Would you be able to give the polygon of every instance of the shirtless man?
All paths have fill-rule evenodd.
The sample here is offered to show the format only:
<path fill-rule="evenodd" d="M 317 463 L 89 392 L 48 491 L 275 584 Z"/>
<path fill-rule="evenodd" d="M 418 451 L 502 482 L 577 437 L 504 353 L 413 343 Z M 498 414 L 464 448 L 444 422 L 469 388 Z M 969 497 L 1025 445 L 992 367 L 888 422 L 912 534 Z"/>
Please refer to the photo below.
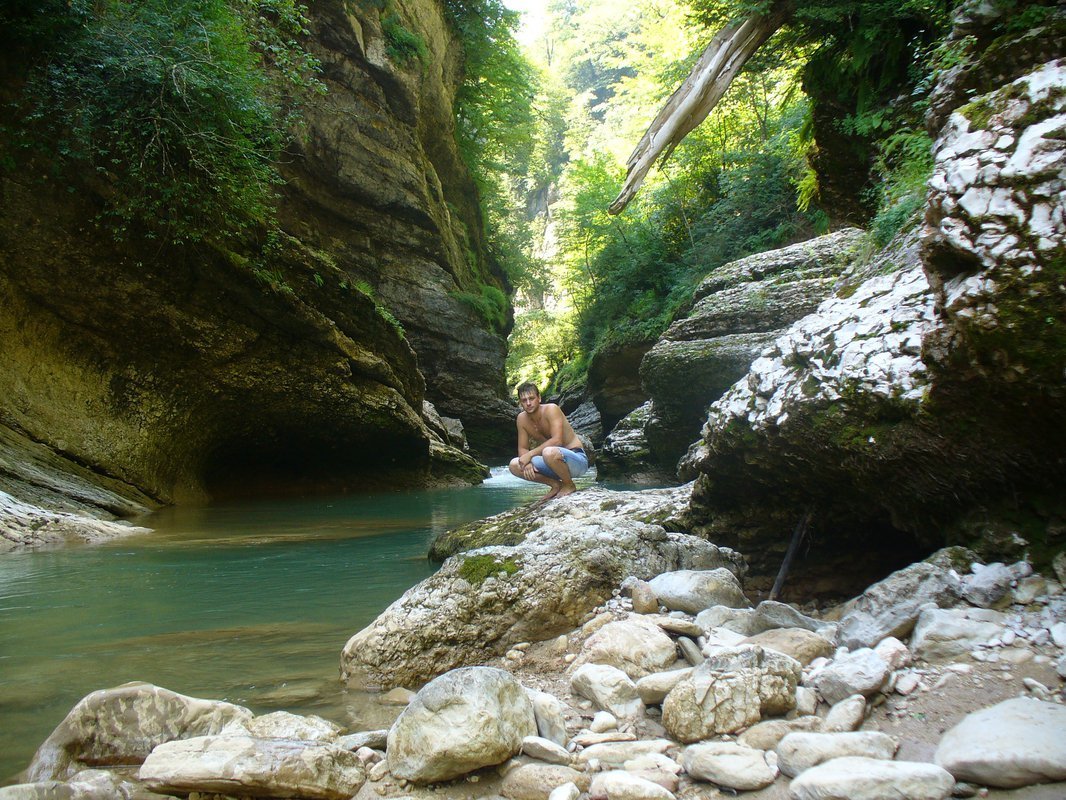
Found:
<path fill-rule="evenodd" d="M 573 479 L 584 474 L 590 466 L 581 441 L 557 404 L 542 404 L 539 390 L 533 383 L 520 384 L 517 391 L 522 410 L 517 416 L 518 457 L 511 460 L 509 470 L 515 476 L 547 485 L 549 492 L 538 501 L 538 505 L 558 496 L 568 495 L 576 491 Z M 538 440 L 541 444 L 530 449 L 530 439 Z"/>

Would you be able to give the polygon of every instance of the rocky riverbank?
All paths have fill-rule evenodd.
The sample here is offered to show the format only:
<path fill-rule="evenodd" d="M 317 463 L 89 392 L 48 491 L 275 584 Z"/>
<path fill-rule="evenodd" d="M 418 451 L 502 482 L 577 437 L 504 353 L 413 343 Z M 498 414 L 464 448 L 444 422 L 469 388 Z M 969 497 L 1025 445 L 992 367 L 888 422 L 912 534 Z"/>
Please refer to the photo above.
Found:
<path fill-rule="evenodd" d="M 788 605 L 745 593 L 740 555 L 666 530 L 683 489 L 645 493 L 586 492 L 552 505 L 520 544 L 468 550 L 450 558 L 439 575 L 414 588 L 369 627 L 392 637 L 353 638 L 345 662 L 376 663 L 370 651 L 379 646 L 392 660 L 377 660 L 408 685 L 387 695 L 406 706 L 390 729 L 351 732 L 323 719 L 279 712 L 262 716 L 230 703 L 189 698 L 143 683 L 93 693 L 79 703 L 37 752 L 20 785 L 0 789 L 0 799 L 198 797 L 408 798 L 507 798 L 511 800 L 663 800 L 725 797 L 740 792 L 759 800 L 821 798 L 1060 798 L 1066 790 L 1066 552 L 1054 559 L 1054 574 L 1036 575 L 1028 562 L 983 564 L 962 548 L 945 549 L 888 576 L 848 602 L 825 607 Z M 518 640 L 532 628 L 486 628 L 487 621 L 507 617 L 490 599 L 506 595 L 523 608 L 539 596 L 558 613 L 538 617 L 563 628 Z M 575 542 L 560 558 L 574 569 L 533 571 L 534 551 L 545 561 L 552 531 Z M 472 590 L 450 605 L 415 604 L 445 586 L 455 591 Z M 422 642 L 442 628 L 436 649 L 402 650 L 402 640 Z M 600 596 L 586 587 L 589 572 L 598 562 L 606 592 Z M 475 575 L 461 566 L 487 558 L 496 566 Z M 415 693 L 414 673 L 437 676 Z"/>

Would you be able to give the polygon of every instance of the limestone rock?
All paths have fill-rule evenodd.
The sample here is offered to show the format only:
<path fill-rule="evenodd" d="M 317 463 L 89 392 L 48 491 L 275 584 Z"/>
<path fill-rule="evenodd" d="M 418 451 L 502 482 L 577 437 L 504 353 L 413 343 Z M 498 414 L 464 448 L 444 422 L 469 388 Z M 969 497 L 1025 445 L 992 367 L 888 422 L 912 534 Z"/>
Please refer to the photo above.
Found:
<path fill-rule="evenodd" d="M 342 654 L 342 676 L 351 685 L 392 685 L 413 683 L 459 665 L 484 662 L 515 643 L 543 640 L 575 629 L 590 610 L 607 600 L 623 579 L 631 575 L 639 578 L 679 569 L 711 569 L 726 565 L 743 573 L 741 557 L 690 535 L 667 532 L 661 525 L 634 521 L 629 515 L 671 515 L 676 507 L 670 504 L 682 491 L 624 493 L 589 489 L 547 505 L 532 519 L 521 543 L 513 547 L 488 547 L 451 557 L 438 572 L 411 589 L 348 642 Z M 513 520 L 520 512 L 500 518 Z"/>
<path fill-rule="evenodd" d="M 859 757 L 842 757 L 823 763 L 804 772 L 791 782 L 789 789 L 791 800 L 944 800 L 951 796 L 955 783 L 951 775 L 936 765 L 918 762 L 889 761 Z"/>
<path fill-rule="evenodd" d="M 636 580 L 631 589 L 631 598 L 634 612 L 640 614 L 653 614 L 658 613 L 660 605 L 654 591 L 647 581 L 642 581 Z"/>
<path fill-rule="evenodd" d="M 842 655 L 812 677 L 811 681 L 819 693 L 827 702 L 834 704 L 854 694 L 859 694 L 868 697 L 878 691 L 884 686 L 889 674 L 888 666 L 878 654 L 869 648 L 861 648 L 853 652 Z"/>
<path fill-rule="evenodd" d="M 578 762 L 584 765 L 588 765 L 593 762 L 612 768 L 622 768 L 626 762 L 651 754 L 664 754 L 676 746 L 674 742 L 664 739 L 649 739 L 640 741 L 602 743 L 587 747 L 578 754 Z"/>
<path fill-rule="evenodd" d="M 117 800 L 156 800 L 160 796 L 145 788 L 142 784 L 131 781 L 105 770 L 83 770 L 70 777 L 68 782 L 54 781 L 44 781 L 0 787 L 0 800 Z"/>
<path fill-rule="evenodd" d="M 537 736 L 527 736 L 522 740 L 521 751 L 523 755 L 553 764 L 569 765 L 572 759 L 570 754 L 565 748 L 550 740 Z"/>
<path fill-rule="evenodd" d="M 510 673 L 487 667 L 470 667 L 451 671 L 437 678 L 422 688 L 390 729 L 387 750 L 388 770 L 396 776 L 419 784 L 454 778 L 482 767 L 501 763 L 519 752 L 523 738 L 536 734 L 536 725 L 532 705 L 523 688 Z"/>
<path fill-rule="evenodd" d="M 691 673 L 691 667 L 675 670 L 651 674 L 637 680 L 635 685 L 639 696 L 646 705 L 658 705 L 663 701 L 671 689 L 683 678 Z"/>
<path fill-rule="evenodd" d="M 823 729 L 828 732 L 844 732 L 857 730 L 864 720 L 866 708 L 866 698 L 861 694 L 854 694 L 838 701 L 831 707 L 824 720 Z"/>
<path fill-rule="evenodd" d="M 1011 699 L 970 714 L 943 736 L 936 752 L 935 761 L 957 779 L 1002 788 L 1014 788 L 1036 783 L 1066 780 L 1066 708 L 1058 704 L 1023 697 Z"/>
<path fill-rule="evenodd" d="M 668 790 L 656 783 L 621 770 L 616 770 L 598 774 L 593 780 L 589 790 L 590 799 L 595 800 L 674 800 L 674 795 Z"/>
<path fill-rule="evenodd" d="M 772 719 L 757 723 L 742 733 L 738 738 L 738 742 L 743 745 L 758 750 L 768 751 L 775 750 L 779 742 L 787 735 L 794 732 L 817 732 L 823 730 L 823 723 L 819 717 L 801 717 L 789 720 L 783 719 Z"/>
<path fill-rule="evenodd" d="M 757 634 L 744 640 L 745 644 L 756 645 L 778 651 L 794 658 L 805 666 L 818 657 L 830 657 L 834 651 L 832 643 L 817 634 L 801 628 L 778 628 Z"/>
<path fill-rule="evenodd" d="M 916 656 L 930 661 L 951 659 L 968 652 L 978 645 L 987 642 L 1002 631 L 1007 618 L 1001 612 L 982 609 L 959 608 L 955 609 L 927 609 L 922 612 L 914 631 L 911 646 Z"/>
<path fill-rule="evenodd" d="M 659 463 L 651 451 L 647 441 L 646 428 L 655 418 L 652 402 L 648 401 L 639 406 L 622 418 L 606 437 L 597 459 L 597 473 L 605 478 L 622 478 L 642 483 L 671 483 L 676 480 L 674 466 Z"/>
<path fill-rule="evenodd" d="M 610 712 L 618 717 L 633 717 L 642 714 L 644 707 L 633 682 L 623 671 L 609 665 L 585 664 L 578 668 L 571 677 L 571 686 L 574 692 L 589 699 L 599 708 Z"/>
<path fill-rule="evenodd" d="M 309 800 L 346 800 L 359 790 L 366 778 L 362 763 L 355 754 L 331 744 L 280 739 L 262 739 L 238 735 L 200 737 L 163 743 L 154 749 L 141 766 L 139 777 L 154 791 L 165 793 L 211 792 L 276 798 L 305 797 Z"/>
<path fill-rule="evenodd" d="M 575 785 L 580 789 L 589 787 L 589 779 L 587 775 L 564 765 L 524 764 L 508 771 L 500 787 L 501 794 L 510 800 L 547 800 L 554 790 L 567 784 Z"/>
<path fill-rule="evenodd" d="M 78 702 L 37 751 L 26 773 L 29 781 L 62 780 L 88 766 L 141 763 L 153 749 L 165 742 L 219 733 L 227 725 L 235 721 L 250 720 L 253 715 L 248 709 L 228 703 L 188 697 L 147 683 L 133 682 L 110 689 L 93 692 Z"/>
<path fill-rule="evenodd" d="M 874 759 L 892 760 L 899 745 L 892 737 L 878 731 L 856 731 L 852 732 L 797 732 L 786 735 L 777 745 L 778 765 L 782 773 L 793 777 L 819 764 L 840 757 L 853 756 Z"/>
<path fill-rule="evenodd" d="M 579 656 L 578 663 L 604 664 L 616 667 L 626 673 L 631 679 L 636 680 L 652 673 L 662 671 L 673 664 L 676 659 L 676 647 L 673 641 L 657 624 L 640 616 L 633 616 L 628 619 L 609 623 L 600 629 L 586 641 Z M 732 578 L 732 573 L 722 570 Z"/>
<path fill-rule="evenodd" d="M 341 728 L 336 724 L 317 716 L 301 716 L 282 711 L 278 711 L 268 714 L 254 717 L 248 720 L 238 719 L 226 726 L 221 733 L 222 735 L 245 734 L 254 738 L 269 739 L 287 739 L 301 741 L 334 742 L 338 740 Z"/>
<path fill-rule="evenodd" d="M 686 748 L 682 757 L 682 763 L 687 773 L 694 779 L 706 781 L 735 790 L 750 791 L 761 789 L 773 783 L 777 775 L 777 768 L 767 763 L 765 752 L 729 742 L 712 742 L 692 745 Z"/>
<path fill-rule="evenodd" d="M 759 721 L 763 715 L 782 714 L 794 706 L 796 688 L 802 669 L 798 662 L 786 655 L 756 647 L 746 647 L 723 652 L 710 658 L 677 684 L 663 701 L 663 726 L 681 742 L 695 742 L 718 734 L 735 732 Z"/>
<path fill-rule="evenodd" d="M 561 746 L 566 746 L 568 738 L 564 714 L 564 705 L 559 699 L 548 693 L 527 688 L 527 693 L 532 703 L 538 735 Z"/>
<path fill-rule="evenodd" d="M 381 730 L 365 731 L 341 736 L 336 739 L 336 744 L 345 749 L 354 752 L 364 747 L 382 751 L 386 748 L 388 729 L 379 729 Z"/>
<path fill-rule="evenodd" d="M 902 638 L 910 634 L 924 605 L 931 602 L 941 607 L 955 605 L 960 594 L 961 584 L 958 576 L 928 561 L 913 564 L 895 572 L 867 589 L 856 601 L 840 622 L 840 643 L 850 648 L 873 647 L 888 636 Z"/>
<path fill-rule="evenodd" d="M 1001 609 L 1009 605 L 1012 601 L 1011 589 L 1015 582 L 1031 574 L 1032 566 L 1025 562 L 1020 562 L 1009 566 L 999 562 L 985 565 L 975 564 L 971 575 L 966 576 L 963 580 L 961 593 L 964 599 L 978 607 Z"/>
<path fill-rule="evenodd" d="M 746 607 L 748 602 L 734 573 L 724 567 L 711 570 L 683 570 L 657 575 L 649 582 L 660 603 L 671 609 L 696 614 L 712 606 L 723 605 L 734 607 Z"/>

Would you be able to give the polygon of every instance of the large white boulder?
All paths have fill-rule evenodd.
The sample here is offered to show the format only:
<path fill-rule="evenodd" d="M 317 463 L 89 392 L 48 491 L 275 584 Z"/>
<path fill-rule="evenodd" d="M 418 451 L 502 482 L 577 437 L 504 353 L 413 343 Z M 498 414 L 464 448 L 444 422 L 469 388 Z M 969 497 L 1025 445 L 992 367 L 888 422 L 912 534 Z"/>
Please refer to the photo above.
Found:
<path fill-rule="evenodd" d="M 717 568 L 709 570 L 680 570 L 657 575 L 649 583 L 660 603 L 670 609 L 696 614 L 712 606 L 719 605 L 736 608 L 749 606 L 736 575 L 728 569 Z"/>
<path fill-rule="evenodd" d="M 770 650 L 750 646 L 722 650 L 694 669 L 691 674 L 680 680 L 663 701 L 663 724 L 669 733 L 681 742 L 696 742 L 719 734 L 735 732 L 758 722 L 765 715 L 784 714 L 795 705 L 796 687 L 802 672 L 800 664 L 789 656 Z"/>
<path fill-rule="evenodd" d="M 823 763 L 804 772 L 790 783 L 789 792 L 790 800 L 944 800 L 952 794 L 955 782 L 948 772 L 933 764 L 914 762 L 889 761 L 859 757 L 842 757 Z"/>
<path fill-rule="evenodd" d="M 390 729 L 387 746 L 387 761 L 392 775 L 417 783 L 426 783 L 454 778 L 483 767 L 501 763 L 518 753 L 524 737 L 536 735 L 537 729 L 532 704 L 521 684 L 508 672 L 490 667 L 469 667 L 451 671 L 432 681 L 421 689 Z"/>
<path fill-rule="evenodd" d="M 168 741 L 220 733 L 227 724 L 254 717 L 249 709 L 229 703 L 189 697 L 144 682 L 132 682 L 110 689 L 93 692 L 78 702 L 37 751 L 26 773 L 28 781 L 62 780 L 88 766 L 141 763 L 155 747 Z"/>
<path fill-rule="evenodd" d="M 347 800 L 361 788 L 366 778 L 363 764 L 356 755 L 334 744 L 278 739 L 261 739 L 244 735 L 232 734 L 223 736 L 208 736 L 168 742 L 157 746 L 140 767 L 139 778 L 154 792 L 186 794 L 193 792 L 272 798 L 300 797 L 310 800 Z"/>
<path fill-rule="evenodd" d="M 1001 788 L 1014 788 L 1036 783 L 1066 780 L 1066 707 L 1057 704 L 1029 698 L 1014 698 L 970 714 L 943 736 L 935 754 L 935 762 L 947 770 L 957 779 Z"/>

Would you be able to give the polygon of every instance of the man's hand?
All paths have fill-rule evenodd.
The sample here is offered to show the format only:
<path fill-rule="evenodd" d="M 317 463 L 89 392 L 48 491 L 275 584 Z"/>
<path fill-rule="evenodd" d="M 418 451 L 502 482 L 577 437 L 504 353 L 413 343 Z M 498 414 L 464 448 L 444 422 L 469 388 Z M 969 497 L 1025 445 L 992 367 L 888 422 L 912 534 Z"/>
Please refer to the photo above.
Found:
<path fill-rule="evenodd" d="M 535 479 L 536 471 L 532 463 L 531 462 L 523 465 L 523 474 L 526 479 L 531 481 Z"/>

